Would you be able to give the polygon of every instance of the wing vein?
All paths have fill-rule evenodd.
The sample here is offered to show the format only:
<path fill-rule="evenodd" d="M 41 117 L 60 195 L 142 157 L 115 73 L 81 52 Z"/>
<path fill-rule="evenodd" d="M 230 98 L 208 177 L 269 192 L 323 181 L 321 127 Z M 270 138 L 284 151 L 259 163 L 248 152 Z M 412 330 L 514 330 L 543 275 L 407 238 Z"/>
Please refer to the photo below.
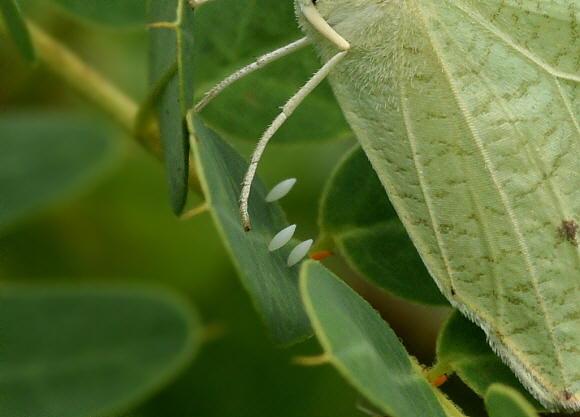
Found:
<path fill-rule="evenodd" d="M 519 54 L 536 65 L 544 71 L 553 76 L 561 79 L 580 83 L 580 75 L 559 71 L 555 69 L 537 57 L 528 50 L 520 46 L 504 33 L 499 30 L 484 19 L 477 13 L 464 6 L 457 1 L 454 5 L 465 14 L 475 23 L 501 40 Z"/>
<path fill-rule="evenodd" d="M 435 235 L 436 240 L 442 255 L 450 282 L 450 290 L 454 287 L 452 270 L 449 264 L 449 260 L 442 240 L 438 223 L 434 216 L 433 204 L 427 189 L 426 183 L 421 165 L 418 157 L 416 139 L 415 135 L 412 129 L 412 121 L 410 117 L 410 112 L 404 97 L 407 95 L 405 85 L 402 81 L 400 84 L 401 106 L 401 112 L 403 116 L 405 128 L 409 142 L 421 190 L 423 194 L 428 210 L 429 216 Z M 451 294 L 447 293 L 448 297 Z"/>
<path fill-rule="evenodd" d="M 564 385 L 568 387 L 569 383 L 563 372 L 563 362 L 559 346 L 554 335 L 552 322 L 543 298 L 540 294 L 537 274 L 531 260 L 531 256 L 515 217 L 513 210 L 503 189 L 499 182 L 492 163 L 465 103 L 462 98 L 459 89 L 443 56 L 442 48 L 433 36 L 434 31 L 424 10 L 420 9 L 421 16 L 429 37 L 429 41 L 451 90 L 459 110 L 475 142 L 476 147 L 479 152 L 496 190 L 507 215 L 510 227 L 515 235 L 525 262 L 525 266 L 529 273 L 534 290 L 536 294 L 541 311 L 546 321 L 551 343 L 554 349 Z M 520 53 L 541 67 L 549 71 L 548 67 L 509 40 L 506 36 L 500 33 L 469 11 L 462 8 L 456 3 L 458 7 L 474 20 L 510 45 Z M 501 344 L 508 345 L 507 340 L 498 340 Z M 447 256 L 442 252 L 447 267 L 448 265 Z M 435 228 L 438 241 L 439 237 L 437 228 Z M 429 212 L 433 208 L 428 204 Z M 580 77 L 576 77 L 576 81 L 580 81 Z M 540 374 L 535 376 L 540 379 Z M 528 365 L 528 369 L 534 369 Z M 513 352 L 518 350 L 512 348 Z"/>

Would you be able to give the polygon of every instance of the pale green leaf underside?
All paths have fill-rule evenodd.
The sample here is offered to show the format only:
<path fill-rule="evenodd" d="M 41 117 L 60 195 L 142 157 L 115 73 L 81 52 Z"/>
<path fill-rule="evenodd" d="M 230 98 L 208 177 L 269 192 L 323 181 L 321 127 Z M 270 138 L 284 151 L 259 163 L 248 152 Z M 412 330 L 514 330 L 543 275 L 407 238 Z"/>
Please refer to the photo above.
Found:
<path fill-rule="evenodd" d="M 312 328 L 301 301 L 298 286 L 299 264 L 288 268 L 286 261 L 294 244 L 288 244 L 273 252 L 268 251 L 268 244 L 277 233 L 289 225 L 277 203 L 265 203 L 266 189 L 260 178 L 256 177 L 253 183 L 249 203 L 252 230 L 248 232 L 244 231 L 239 208 L 239 199 L 243 177 L 248 167 L 247 162 L 228 144 L 214 132 L 205 126 L 199 117 L 191 111 L 188 116 L 188 128 L 192 132 L 191 141 L 199 176 L 210 212 L 239 272 L 242 282 L 250 294 L 258 310 L 278 344 L 289 345 L 312 335 Z"/>
<path fill-rule="evenodd" d="M 300 274 L 300 289 L 305 306 L 319 340 L 330 360 L 344 376 L 370 401 L 384 412 L 394 417 L 420 417 L 438 416 L 442 417 L 446 415 L 436 397 L 433 389 L 422 375 L 417 372 L 403 346 L 396 335 L 373 308 L 363 299 L 344 283 L 320 264 L 309 260 L 303 264 Z"/>
<path fill-rule="evenodd" d="M 485 330 L 493 347 L 541 402 L 552 408 L 580 409 L 580 256 L 573 240 L 560 238 L 558 230 L 564 220 L 580 221 L 580 86 L 580 4 L 575 0 L 504 1 L 432 0 L 357 3 L 327 0 L 316 5 L 337 32 L 350 42 L 352 49 L 329 77 L 337 98 L 430 272 L 447 298 Z M 326 60 L 337 50 L 307 28 L 308 32 Z M 349 6 L 349 13 L 339 11 Z"/>

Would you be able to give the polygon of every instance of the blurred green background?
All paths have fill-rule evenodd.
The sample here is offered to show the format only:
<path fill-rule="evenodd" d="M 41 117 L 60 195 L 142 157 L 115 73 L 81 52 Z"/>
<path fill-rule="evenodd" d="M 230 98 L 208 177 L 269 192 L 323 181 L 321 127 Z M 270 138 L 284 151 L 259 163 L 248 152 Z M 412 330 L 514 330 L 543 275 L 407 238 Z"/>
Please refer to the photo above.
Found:
<path fill-rule="evenodd" d="M 29 67 L 5 35 L 0 41 L 0 111 L 2 117 L 36 117 L 39 111 L 72 113 L 92 120 L 108 130 L 113 145 L 91 178 L 66 190 L 58 198 L 41 205 L 2 231 L 0 237 L 0 274 L 3 284 L 39 284 L 124 283 L 161 285 L 185 296 L 198 311 L 204 326 L 204 338 L 199 353 L 180 376 L 126 415 L 138 416 L 181 415 L 365 415 L 355 408 L 359 397 L 331 366 L 305 367 L 294 365 L 292 359 L 298 355 L 316 355 L 322 351 L 314 338 L 288 349 L 279 348 L 272 341 L 240 283 L 208 212 L 183 222 L 173 215 L 167 200 L 166 180 L 162 165 L 89 104 L 41 65 Z M 139 103 L 147 94 L 147 47 L 145 30 L 107 28 L 76 20 L 61 9 L 47 2 L 27 4 L 26 11 L 37 23 Z M 355 141 L 351 138 L 322 144 L 270 145 L 258 171 L 269 187 L 288 177 L 299 176 L 296 188 L 281 203 L 291 223 L 299 224 L 299 239 L 317 236 L 316 219 L 320 194 L 335 165 Z M 419 306 L 394 298 L 358 278 L 338 257 L 325 261 L 379 309 L 411 353 L 428 365 L 433 360 L 435 337 L 449 309 Z M 452 377 L 449 389 L 463 390 L 474 411 L 482 408 L 479 400 Z M 241 140 L 230 139 L 238 151 L 247 156 L 254 144 Z M 187 206 L 194 207 L 203 201 L 199 195 L 190 194 Z"/>

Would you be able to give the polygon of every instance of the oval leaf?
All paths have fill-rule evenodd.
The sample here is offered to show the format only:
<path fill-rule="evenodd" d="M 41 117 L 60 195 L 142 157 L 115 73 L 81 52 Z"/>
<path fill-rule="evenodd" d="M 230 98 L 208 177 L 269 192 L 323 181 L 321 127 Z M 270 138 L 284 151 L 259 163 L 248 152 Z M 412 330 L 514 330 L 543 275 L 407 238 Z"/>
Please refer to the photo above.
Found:
<path fill-rule="evenodd" d="M 313 333 L 300 298 L 298 286 L 298 266 L 288 267 L 286 262 L 293 245 L 287 245 L 273 252 L 268 251 L 268 246 L 274 236 L 281 230 L 289 226 L 279 206 L 275 203 L 265 203 L 267 190 L 259 178 L 254 179 L 249 204 L 252 229 L 248 232 L 244 231 L 238 204 L 242 181 L 248 166 L 245 160 L 214 132 L 207 128 L 199 117 L 190 113 L 188 120 L 192 132 L 191 143 L 194 150 L 199 176 L 212 216 L 237 268 L 243 283 L 249 292 L 277 342 L 285 345 L 303 339 Z"/>
<path fill-rule="evenodd" d="M 539 403 L 522 385 L 514 374 L 492 350 L 487 342 L 485 334 L 481 329 L 462 315 L 459 311 L 455 310 L 450 316 L 440 334 L 437 344 L 437 361 L 447 363 L 469 387 L 483 398 L 492 383 L 499 382 L 518 391 L 540 411 L 544 409 Z"/>
<path fill-rule="evenodd" d="M 72 416 L 76 417 L 118 413 L 141 401 L 168 382 L 188 363 L 198 348 L 199 321 L 188 305 L 162 291 L 138 288 L 129 289 L 101 288 L 2 288 L 2 371 L 0 375 L 0 416 Z"/>
<path fill-rule="evenodd" d="M 220 0 L 206 3 L 197 8 L 195 13 L 196 33 L 195 55 L 197 84 L 196 99 L 201 99 L 204 93 L 236 70 L 254 61 L 257 57 L 303 37 L 296 23 L 293 2 L 274 0 Z M 259 70 L 242 78 L 230 86 L 208 104 L 202 112 L 204 119 L 221 134 L 253 141 L 257 141 L 273 119 L 279 114 L 280 108 L 312 75 L 321 65 L 311 47 L 307 46 L 301 50 L 278 60 Z M 350 134 L 350 130 L 335 101 L 334 96 L 328 84 L 324 81 L 301 104 L 273 138 L 276 143 L 290 143 L 319 141 L 340 138 Z"/>
<path fill-rule="evenodd" d="M 383 411 L 394 417 L 422 417 L 446 415 L 436 397 L 434 391 L 425 378 L 417 373 L 406 351 L 396 335 L 374 309 L 349 287 L 321 265 L 313 261 L 306 261 L 302 267 L 300 277 L 300 289 L 309 316 L 311 320 L 316 334 L 330 361 L 352 385 L 356 387 L 366 398 Z"/>
<path fill-rule="evenodd" d="M 510 387 L 500 384 L 494 383 L 488 389 L 485 396 L 485 402 L 486 408 L 490 417 L 539 417 L 533 406 L 516 390 Z"/>
<path fill-rule="evenodd" d="M 149 20 L 152 25 L 149 29 L 150 70 L 149 77 L 153 98 L 146 103 L 153 102 L 156 111 L 163 148 L 163 152 L 168 181 L 170 201 L 175 215 L 181 214 L 186 201 L 188 186 L 189 160 L 189 142 L 185 116 L 189 108 L 193 107 L 193 58 L 193 10 L 186 0 L 163 1 L 159 0 L 149 0 Z M 164 23 L 168 27 L 154 27 Z"/>
<path fill-rule="evenodd" d="M 0 230 L 62 198 L 66 195 L 85 186 L 101 174 L 113 153 L 114 145 L 110 137 L 110 132 L 100 123 L 74 115 L 62 115 L 34 113 L 3 114 L 0 120 Z"/>
<path fill-rule="evenodd" d="M 362 149 L 358 146 L 349 151 L 330 179 L 322 200 L 319 222 L 323 235 L 332 237 L 351 266 L 367 279 L 398 296 L 426 304 L 449 305 L 428 272 L 390 202 L 385 191 Z"/>

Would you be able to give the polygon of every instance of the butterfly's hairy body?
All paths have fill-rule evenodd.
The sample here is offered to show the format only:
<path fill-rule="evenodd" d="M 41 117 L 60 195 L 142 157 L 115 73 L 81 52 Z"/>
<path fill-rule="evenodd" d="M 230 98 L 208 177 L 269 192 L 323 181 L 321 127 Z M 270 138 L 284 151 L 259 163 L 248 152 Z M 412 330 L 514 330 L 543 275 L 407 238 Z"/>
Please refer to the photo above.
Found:
<path fill-rule="evenodd" d="M 339 103 L 427 266 L 446 298 L 485 330 L 493 347 L 541 402 L 548 407 L 580 409 L 580 248 L 560 238 L 558 230 L 564 220 L 580 218 L 580 6 L 572 0 L 537 1 L 529 4 L 515 0 L 317 0 L 316 7 L 330 26 L 350 43 L 351 49 L 328 76 Z M 299 3 L 309 0 L 296 0 L 298 20 L 325 62 L 337 52 L 336 47 L 318 34 L 301 15 Z"/>

